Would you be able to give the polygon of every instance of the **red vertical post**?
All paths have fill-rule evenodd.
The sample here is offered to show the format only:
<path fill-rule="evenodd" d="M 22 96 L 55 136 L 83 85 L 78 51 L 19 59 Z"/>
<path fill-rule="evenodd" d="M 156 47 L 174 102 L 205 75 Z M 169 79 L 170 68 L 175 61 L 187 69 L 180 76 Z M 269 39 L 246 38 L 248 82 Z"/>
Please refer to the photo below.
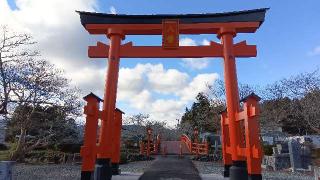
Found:
<path fill-rule="evenodd" d="M 245 125 L 246 151 L 247 159 L 247 163 L 248 173 L 249 179 L 255 179 L 260 180 L 262 179 L 261 172 L 262 152 L 260 140 L 259 136 L 260 132 L 259 122 L 258 119 L 260 112 L 260 111 L 258 102 L 261 98 L 254 94 L 251 94 L 243 100 L 244 102 L 244 111 L 247 115 L 244 121 Z"/>
<path fill-rule="evenodd" d="M 113 141 L 112 148 L 112 175 L 119 175 L 120 173 L 119 165 L 120 161 L 120 150 L 121 134 L 122 120 L 122 116 L 123 112 L 120 110 L 116 108 L 115 113 L 115 118 L 113 124 L 113 136 L 112 143 Z"/>
<path fill-rule="evenodd" d="M 205 141 L 205 154 L 208 155 L 209 155 L 209 146 L 207 141 Z"/>
<path fill-rule="evenodd" d="M 111 159 L 112 137 L 112 129 L 115 127 L 112 127 L 112 122 L 114 119 L 114 113 L 116 101 L 117 88 L 119 69 L 120 57 L 119 59 L 120 51 L 121 39 L 124 39 L 124 36 L 121 31 L 114 29 L 109 29 L 107 35 L 110 40 L 110 44 L 107 70 L 105 88 L 103 108 L 101 127 L 99 142 L 99 149 L 101 149 L 98 155 L 97 164 L 102 167 L 101 173 L 96 175 L 102 179 L 111 179 L 112 174 L 111 165 Z"/>
<path fill-rule="evenodd" d="M 194 131 L 194 142 L 193 144 L 192 142 L 192 147 L 194 143 L 195 145 L 194 145 L 196 152 L 197 157 L 199 154 L 198 137 L 199 133 L 199 132 L 197 128 L 195 128 Z"/>
<path fill-rule="evenodd" d="M 179 156 L 181 159 L 183 154 L 182 149 L 182 143 L 181 145 L 182 142 L 180 140 L 179 149 Z"/>
<path fill-rule="evenodd" d="M 86 114 L 86 120 L 84 134 L 84 143 L 82 147 L 81 146 L 80 154 L 82 158 L 81 176 L 81 180 L 90 180 L 92 175 L 93 175 L 96 157 L 97 148 L 96 144 L 97 138 L 97 132 L 99 113 L 99 104 L 101 100 L 101 99 L 96 96 L 92 93 L 90 93 L 90 94 L 84 97 L 84 99 L 87 103 L 87 104 L 84 108 L 84 114 Z"/>
<path fill-rule="evenodd" d="M 224 167 L 224 173 L 223 171 L 224 177 L 229 177 L 229 170 L 232 164 L 232 161 L 231 152 L 227 152 L 227 148 L 231 149 L 230 148 L 230 145 L 229 130 L 227 123 L 227 115 L 225 111 L 221 113 L 221 137 L 222 143 L 221 141 L 222 147 L 222 151 Z"/>
<path fill-rule="evenodd" d="M 244 157 L 239 156 L 238 151 L 239 144 L 240 140 L 239 123 L 236 121 L 240 107 L 239 106 L 239 97 L 237 77 L 236 70 L 236 66 L 233 46 L 234 44 L 232 38 L 236 36 L 236 32 L 234 28 L 230 28 L 222 27 L 219 31 L 218 36 L 221 40 L 223 48 L 224 68 L 224 74 L 226 97 L 227 111 L 230 142 L 231 154 L 233 163 L 230 169 L 230 179 L 247 179 L 247 175 L 246 164 Z"/>
<path fill-rule="evenodd" d="M 149 158 L 150 157 L 150 153 L 151 139 L 152 130 L 149 126 L 149 128 L 147 128 L 147 157 Z"/>
<path fill-rule="evenodd" d="M 145 151 L 145 149 L 144 142 L 142 141 L 140 141 L 139 145 L 140 143 L 140 155 L 144 155 Z"/>

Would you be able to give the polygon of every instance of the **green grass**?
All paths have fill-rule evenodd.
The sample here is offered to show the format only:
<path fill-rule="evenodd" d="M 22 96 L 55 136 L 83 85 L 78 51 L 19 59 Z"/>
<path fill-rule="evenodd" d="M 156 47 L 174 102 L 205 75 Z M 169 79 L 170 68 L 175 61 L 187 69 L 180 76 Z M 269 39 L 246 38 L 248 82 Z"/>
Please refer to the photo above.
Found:
<path fill-rule="evenodd" d="M 0 161 L 4 161 L 9 160 L 10 155 L 10 151 L 8 150 L 4 150 L 6 151 L 0 151 Z"/>

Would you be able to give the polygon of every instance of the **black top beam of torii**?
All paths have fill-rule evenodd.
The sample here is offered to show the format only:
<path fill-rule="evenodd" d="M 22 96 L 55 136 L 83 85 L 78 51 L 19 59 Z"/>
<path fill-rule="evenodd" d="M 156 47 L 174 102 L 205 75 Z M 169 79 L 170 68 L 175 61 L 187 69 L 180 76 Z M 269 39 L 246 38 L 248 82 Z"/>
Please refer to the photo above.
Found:
<path fill-rule="evenodd" d="M 239 22 L 258 22 L 263 23 L 265 16 L 266 11 L 270 8 L 260 8 L 262 9 L 257 9 L 241 11 L 218 13 L 191 14 L 164 14 L 142 15 L 137 15 L 115 14 L 110 14 L 89 12 L 79 11 L 75 11 L 80 14 L 81 20 L 82 25 L 84 26 L 88 24 L 161 24 L 163 19 L 179 19 L 180 23 L 184 23 L 188 24 L 193 23 L 216 23 Z"/>

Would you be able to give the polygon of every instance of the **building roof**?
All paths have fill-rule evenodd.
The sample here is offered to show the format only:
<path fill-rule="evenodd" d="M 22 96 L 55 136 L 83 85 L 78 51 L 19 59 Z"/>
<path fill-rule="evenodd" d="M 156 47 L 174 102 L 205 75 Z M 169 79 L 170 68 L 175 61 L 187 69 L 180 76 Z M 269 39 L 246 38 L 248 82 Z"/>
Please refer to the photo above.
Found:
<path fill-rule="evenodd" d="M 96 101 L 103 102 L 103 100 L 99 97 L 93 93 L 92 92 L 90 93 L 84 97 L 82 98 L 85 100 L 86 100 L 90 97 L 96 98 L 98 100 Z"/>
<path fill-rule="evenodd" d="M 93 12 L 75 11 L 80 14 L 81 22 L 83 26 L 90 24 L 162 24 L 163 19 L 179 19 L 180 24 L 201 23 L 216 23 L 239 22 L 260 22 L 260 26 L 263 22 L 265 17 L 265 14 L 268 8 L 263 8 L 259 9 L 255 9 L 251 10 L 228 12 L 218 13 L 192 14 L 163 14 L 141 15 L 114 14 L 100 13 Z"/>

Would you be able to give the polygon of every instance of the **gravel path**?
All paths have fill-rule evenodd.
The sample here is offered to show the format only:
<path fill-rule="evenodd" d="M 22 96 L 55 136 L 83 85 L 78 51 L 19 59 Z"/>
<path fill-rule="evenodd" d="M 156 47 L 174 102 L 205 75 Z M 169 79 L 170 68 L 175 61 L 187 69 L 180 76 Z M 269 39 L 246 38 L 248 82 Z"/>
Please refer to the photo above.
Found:
<path fill-rule="evenodd" d="M 13 171 L 13 179 L 16 180 L 73 180 L 80 179 L 80 165 L 41 165 L 19 164 L 15 164 Z M 294 173 L 282 171 L 281 172 L 269 171 L 263 171 L 263 179 L 268 180 L 314 180 L 314 178 L 311 174 L 301 173 Z M 195 166 L 201 174 L 222 174 L 223 168 L 221 164 L 219 163 L 205 162 L 193 161 Z M 141 161 L 139 162 L 134 162 L 122 165 L 120 165 L 122 172 L 142 173 L 155 161 Z"/>
<path fill-rule="evenodd" d="M 81 167 L 78 165 L 39 165 L 21 164 L 17 164 L 14 166 L 13 173 L 13 180 L 73 180 L 80 179 L 80 172 Z M 150 166 L 153 162 L 154 161 L 140 161 L 138 162 L 134 162 L 126 164 L 120 166 L 121 171 L 124 172 L 141 173 Z"/>
<path fill-rule="evenodd" d="M 295 173 L 283 171 L 263 171 L 263 179 L 268 180 L 310 180 L 314 180 L 314 178 L 312 174 L 308 173 Z M 220 163 L 207 162 L 193 161 L 193 162 L 195 166 L 201 174 L 222 174 L 223 170 L 222 164 Z"/>

